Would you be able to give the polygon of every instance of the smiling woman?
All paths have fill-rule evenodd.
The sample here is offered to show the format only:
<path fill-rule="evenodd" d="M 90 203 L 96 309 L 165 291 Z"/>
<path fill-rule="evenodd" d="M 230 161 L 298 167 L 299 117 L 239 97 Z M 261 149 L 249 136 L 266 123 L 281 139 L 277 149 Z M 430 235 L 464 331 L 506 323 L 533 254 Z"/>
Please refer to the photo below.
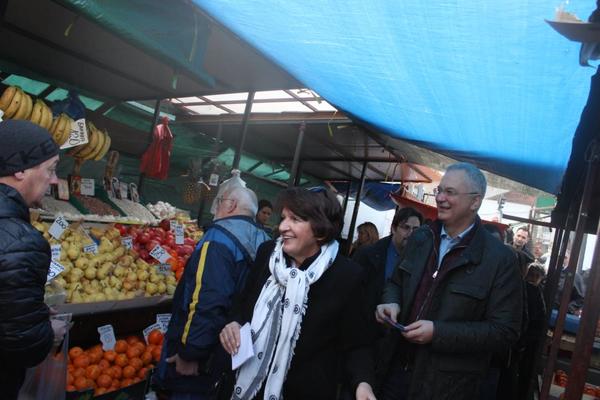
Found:
<path fill-rule="evenodd" d="M 300 188 L 290 188 L 279 195 L 278 206 L 281 210 L 280 239 L 262 244 L 259 249 L 254 267 L 251 272 L 234 321 L 226 326 L 220 334 L 221 343 L 228 353 L 236 354 L 240 343 L 239 332 L 241 324 L 251 322 L 255 355 L 241 366 L 234 389 L 233 399 L 331 399 L 336 397 L 338 370 L 344 354 L 347 374 L 346 379 L 352 386 L 358 400 L 375 399 L 371 387 L 372 361 L 369 350 L 372 332 L 368 332 L 368 316 L 365 311 L 361 267 L 341 255 L 336 239 L 342 227 L 342 209 L 334 193 L 325 189 L 312 191 Z"/>

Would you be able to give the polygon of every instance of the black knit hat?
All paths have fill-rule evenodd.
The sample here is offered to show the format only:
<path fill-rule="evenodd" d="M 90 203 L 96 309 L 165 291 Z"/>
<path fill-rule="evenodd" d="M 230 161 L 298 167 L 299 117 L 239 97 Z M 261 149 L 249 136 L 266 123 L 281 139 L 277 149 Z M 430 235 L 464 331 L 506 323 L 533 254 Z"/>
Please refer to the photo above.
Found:
<path fill-rule="evenodd" d="M 50 135 L 48 131 L 41 127 L 28 121 L 20 120 L 7 120 L 0 122 L 0 176 L 8 176 L 20 171 L 28 169 L 38 165 L 58 154 L 59 148 Z"/>

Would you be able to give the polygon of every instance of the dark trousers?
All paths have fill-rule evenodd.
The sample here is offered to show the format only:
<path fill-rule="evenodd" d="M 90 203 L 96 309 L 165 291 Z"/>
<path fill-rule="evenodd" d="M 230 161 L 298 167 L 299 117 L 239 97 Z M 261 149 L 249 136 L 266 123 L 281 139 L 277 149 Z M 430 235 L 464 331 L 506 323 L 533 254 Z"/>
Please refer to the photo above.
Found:
<path fill-rule="evenodd" d="M 380 400 L 407 400 L 411 383 L 412 371 L 408 369 L 406 369 L 404 363 L 397 359 L 400 357 L 395 357 L 395 358 L 385 380 L 377 397 Z"/>
<path fill-rule="evenodd" d="M 15 367 L 17 368 L 11 368 L 7 366 L 0 368 L 0 392 L 2 399 L 9 400 L 16 400 L 18 397 L 19 391 L 24 382 L 26 371 L 26 369 Z"/>

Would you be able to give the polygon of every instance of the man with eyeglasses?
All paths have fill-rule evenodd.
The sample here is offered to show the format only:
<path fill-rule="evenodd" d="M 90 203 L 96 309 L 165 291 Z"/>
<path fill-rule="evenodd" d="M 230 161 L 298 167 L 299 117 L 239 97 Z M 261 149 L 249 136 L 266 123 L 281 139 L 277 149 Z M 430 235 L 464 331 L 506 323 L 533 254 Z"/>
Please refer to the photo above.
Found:
<path fill-rule="evenodd" d="M 220 348 L 218 336 L 228 319 L 234 296 L 242 290 L 250 265 L 254 261 L 258 247 L 270 237 L 257 225 L 254 218 L 258 210 L 257 197 L 252 190 L 239 185 L 224 191 L 217 199 L 214 222 L 209 225 L 188 262 L 174 294 L 172 314 L 155 380 L 159 387 L 168 391 L 172 400 L 198 400 L 213 399 L 215 395 L 215 386 L 224 370 L 219 354 Z"/>
<path fill-rule="evenodd" d="M 515 258 L 510 250 L 483 228 L 477 213 L 486 191 L 486 180 L 480 170 L 468 163 L 457 163 L 448 167 L 435 193 L 438 212 L 437 220 L 419 229 L 408 239 L 403 256 L 384 290 L 381 304 L 377 306 L 376 317 L 381 324 L 401 323 L 399 340 L 387 349 L 388 361 L 387 376 L 377 399 L 390 400 L 412 399 L 441 400 L 479 399 L 481 386 L 488 369 L 492 353 L 505 350 L 519 338 L 522 310 L 522 284 Z"/>
<path fill-rule="evenodd" d="M 28 121 L 9 120 L 0 122 L 0 206 L 0 391 L 3 399 L 16 399 L 25 377 L 25 370 L 42 362 L 50 352 L 54 343 L 60 343 L 66 331 L 66 322 L 50 318 L 50 311 L 44 302 L 45 284 L 51 260 L 50 245 L 30 223 L 29 207 L 38 207 L 49 185 L 57 183 L 56 171 L 59 149 L 52 139 L 48 131 Z"/>

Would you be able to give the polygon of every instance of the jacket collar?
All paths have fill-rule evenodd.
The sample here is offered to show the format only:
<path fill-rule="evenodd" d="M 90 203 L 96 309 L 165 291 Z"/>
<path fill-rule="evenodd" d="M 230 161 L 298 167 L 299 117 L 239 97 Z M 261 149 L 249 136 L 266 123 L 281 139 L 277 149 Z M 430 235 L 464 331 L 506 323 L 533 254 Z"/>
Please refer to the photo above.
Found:
<path fill-rule="evenodd" d="M 0 218 L 18 218 L 29 222 L 29 210 L 23 198 L 19 192 L 11 186 L 1 183 L 0 184 Z"/>

